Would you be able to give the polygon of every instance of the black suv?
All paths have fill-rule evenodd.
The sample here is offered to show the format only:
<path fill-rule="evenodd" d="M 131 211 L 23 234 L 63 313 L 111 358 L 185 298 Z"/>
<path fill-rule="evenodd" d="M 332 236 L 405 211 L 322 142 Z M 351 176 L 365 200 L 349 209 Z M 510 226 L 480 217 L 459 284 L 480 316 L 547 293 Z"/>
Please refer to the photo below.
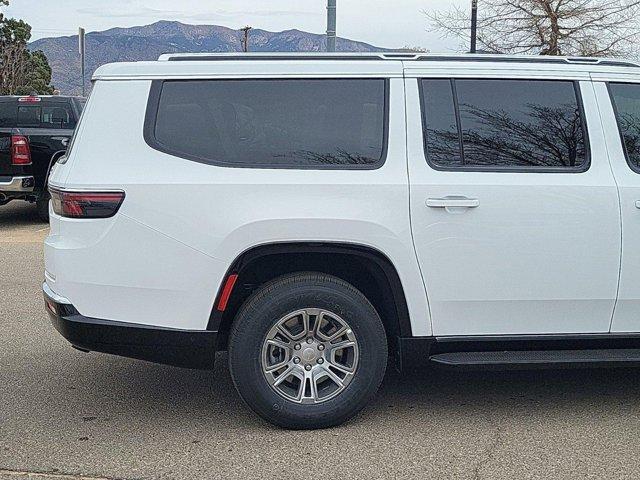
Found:
<path fill-rule="evenodd" d="M 64 154 L 74 130 L 85 102 L 85 98 L 58 96 L 0 96 L 0 206 L 17 199 L 36 203 L 40 217 L 44 220 L 48 220 L 48 207 L 49 195 L 46 187 L 51 165 Z"/>

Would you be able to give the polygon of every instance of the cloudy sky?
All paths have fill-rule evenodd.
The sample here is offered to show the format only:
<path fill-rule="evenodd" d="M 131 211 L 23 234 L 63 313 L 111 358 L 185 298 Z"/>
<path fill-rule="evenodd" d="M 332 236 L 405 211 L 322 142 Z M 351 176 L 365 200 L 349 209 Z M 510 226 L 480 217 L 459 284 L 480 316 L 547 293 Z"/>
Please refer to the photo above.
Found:
<path fill-rule="evenodd" d="M 237 28 L 247 25 L 274 31 L 279 31 L 294 28 L 321 34 L 326 28 L 326 0 L 108 0 L 10 0 L 10 6 L 2 9 L 6 15 L 24 19 L 33 26 L 33 39 L 53 36 L 74 35 L 80 25 L 91 31 L 102 30 L 117 26 L 130 26 L 147 24 L 159 20 L 174 20 L 195 24 L 216 24 Z M 459 43 L 454 40 L 440 38 L 438 34 L 428 32 L 426 19 L 421 12 L 427 9 L 445 9 L 453 4 L 466 5 L 469 0 L 338 0 L 338 34 L 342 36 L 390 48 L 408 46 L 420 46 L 435 51 L 453 51 Z"/>

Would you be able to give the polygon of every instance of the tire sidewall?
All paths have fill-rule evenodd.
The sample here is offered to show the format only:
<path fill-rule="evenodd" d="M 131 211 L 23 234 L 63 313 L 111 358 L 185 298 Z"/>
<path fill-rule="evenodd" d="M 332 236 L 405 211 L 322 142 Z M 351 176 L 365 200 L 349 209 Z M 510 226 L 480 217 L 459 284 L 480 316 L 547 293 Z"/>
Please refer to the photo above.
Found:
<path fill-rule="evenodd" d="M 268 289 L 268 294 L 259 295 L 249 300 L 238 316 L 229 353 L 229 360 L 233 378 L 240 395 L 258 414 L 281 426 L 296 428 L 320 428 L 341 423 L 362 409 L 378 389 L 385 371 L 387 358 L 387 344 L 385 331 L 376 311 L 362 294 L 347 284 L 317 281 L 298 282 L 293 281 Z M 318 308 L 327 310 L 341 317 L 353 331 L 358 343 L 359 359 L 356 373 L 347 387 L 333 398 L 318 404 L 299 404 L 286 399 L 276 392 L 268 383 L 262 371 L 260 359 L 264 341 L 269 331 L 277 321 L 286 315 L 302 308 Z"/>

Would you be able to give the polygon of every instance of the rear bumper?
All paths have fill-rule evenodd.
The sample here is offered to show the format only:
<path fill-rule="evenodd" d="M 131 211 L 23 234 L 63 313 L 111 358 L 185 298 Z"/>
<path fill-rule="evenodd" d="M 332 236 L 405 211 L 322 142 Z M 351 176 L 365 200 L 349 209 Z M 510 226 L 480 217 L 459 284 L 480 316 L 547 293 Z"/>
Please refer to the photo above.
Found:
<path fill-rule="evenodd" d="M 33 192 L 35 185 L 35 181 L 33 176 L 0 176 L 0 192 L 13 193 L 26 193 Z"/>
<path fill-rule="evenodd" d="M 65 299 L 55 294 L 44 282 L 43 289 L 46 309 L 56 330 L 75 347 L 84 351 L 101 352 L 158 363 L 194 369 L 213 369 L 217 342 L 217 332 L 183 330 L 155 327 L 84 317 Z"/>

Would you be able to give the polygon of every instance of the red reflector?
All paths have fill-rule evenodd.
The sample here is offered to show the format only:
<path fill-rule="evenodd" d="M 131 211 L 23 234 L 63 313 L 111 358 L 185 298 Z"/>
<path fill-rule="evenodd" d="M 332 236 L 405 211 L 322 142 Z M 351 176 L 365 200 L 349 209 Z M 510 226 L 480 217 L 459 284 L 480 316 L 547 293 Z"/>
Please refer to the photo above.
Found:
<path fill-rule="evenodd" d="M 18 100 L 18 102 L 25 103 L 36 103 L 41 101 L 41 97 L 29 96 L 27 97 L 20 97 Z"/>
<path fill-rule="evenodd" d="M 11 161 L 13 165 L 27 165 L 31 164 L 31 157 L 29 144 L 28 140 L 25 136 L 19 135 L 11 135 Z"/>
<path fill-rule="evenodd" d="M 237 274 L 233 274 L 228 276 L 218 303 L 217 310 L 223 312 L 226 308 L 238 276 Z"/>
<path fill-rule="evenodd" d="M 46 305 L 52 314 L 57 315 L 58 315 L 57 309 L 55 304 L 51 301 L 47 299 L 45 302 Z"/>
<path fill-rule="evenodd" d="M 58 215 L 69 218 L 109 218 L 116 214 L 125 197 L 125 192 L 76 192 L 66 191 L 50 188 L 53 211 Z"/>

